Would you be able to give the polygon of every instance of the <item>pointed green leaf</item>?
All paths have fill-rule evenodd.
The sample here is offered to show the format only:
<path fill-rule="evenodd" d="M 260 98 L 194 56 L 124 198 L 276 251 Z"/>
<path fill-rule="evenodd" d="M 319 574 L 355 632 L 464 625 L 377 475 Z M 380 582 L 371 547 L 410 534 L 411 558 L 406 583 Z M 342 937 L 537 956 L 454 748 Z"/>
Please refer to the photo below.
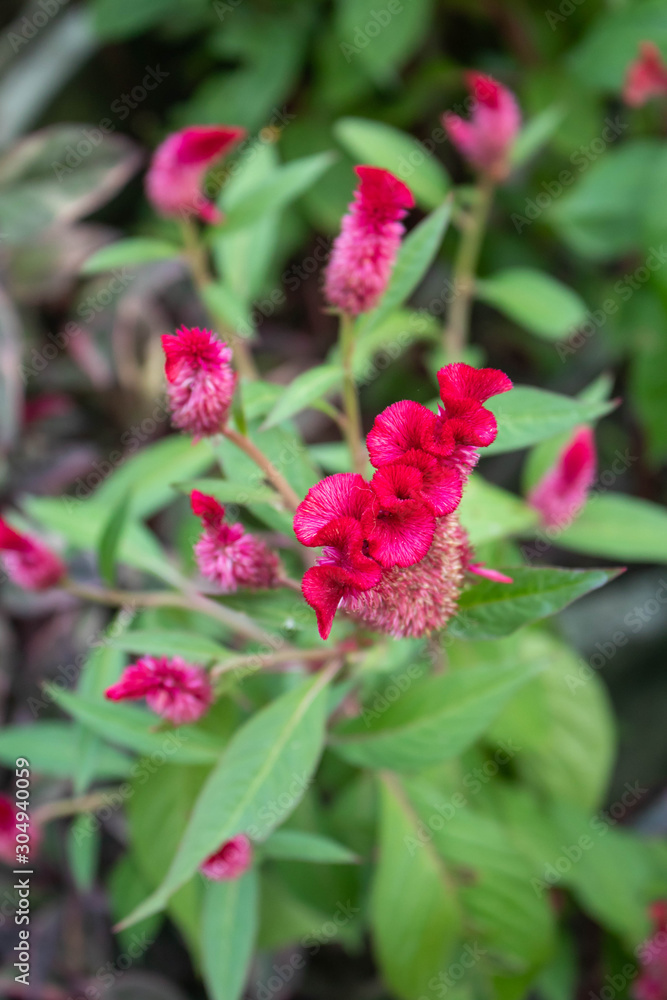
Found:
<path fill-rule="evenodd" d="M 268 429 L 295 415 L 302 410 L 312 406 L 314 402 L 321 399 L 342 383 L 343 375 L 342 368 L 336 365 L 319 365 L 296 377 L 284 391 L 269 414 L 263 425 L 263 429 Z"/>
<path fill-rule="evenodd" d="M 206 883 L 202 915 L 202 959 L 203 973 L 208 995 L 212 1000 L 240 1000 L 248 977 L 257 930 L 258 918 L 258 882 L 256 873 L 252 868 L 239 879 Z"/>
<path fill-rule="evenodd" d="M 400 783 L 395 779 L 388 777 L 382 782 L 379 843 L 379 859 L 372 890 L 371 921 L 374 947 L 383 976 L 392 991 L 405 1000 L 417 1000 L 425 994 L 432 995 L 428 983 L 446 969 L 448 960 L 461 932 L 461 916 L 456 889 L 444 865 L 431 844 L 418 839 L 420 822 L 408 802 Z"/>
<path fill-rule="evenodd" d="M 79 762 L 79 733 L 69 722 L 46 721 L 38 723 L 4 726 L 0 732 L 0 762 L 6 766 L 14 766 L 17 755 L 24 754 L 36 773 L 63 778 L 71 778 Z M 96 757 L 91 777 L 95 779 L 109 779 L 125 777 L 131 771 L 132 759 L 120 751 L 106 745 L 101 747 Z"/>
<path fill-rule="evenodd" d="M 359 858 L 345 846 L 328 837 L 304 831 L 283 828 L 274 832 L 266 842 L 263 848 L 264 856 L 276 859 L 289 860 L 325 864 L 353 864 L 358 862 Z"/>
<path fill-rule="evenodd" d="M 109 639 L 108 643 L 113 648 L 135 654 L 159 656 L 180 656 L 193 662 L 206 663 L 212 660 L 222 660 L 230 655 L 229 650 L 201 634 L 169 629 L 155 629 L 151 630 L 135 630 L 127 632 L 122 636 Z"/>
<path fill-rule="evenodd" d="M 181 256 L 182 250 L 176 245 L 157 239 L 136 237 L 120 240 L 95 252 L 86 260 L 81 269 L 81 273 L 85 275 L 96 274 L 117 268 L 128 267 L 139 265 L 165 259 L 172 259 Z"/>
<path fill-rule="evenodd" d="M 497 454 L 521 449 L 584 423 L 589 423 L 610 412 L 618 404 L 614 401 L 586 400 L 568 397 L 527 386 L 518 386 L 508 392 L 490 399 L 485 405 L 495 414 L 498 425 L 498 434 L 494 443 L 484 450 L 484 454 Z"/>
<path fill-rule="evenodd" d="M 483 579 L 460 594 L 458 615 L 449 623 L 449 631 L 458 638 L 477 639 L 493 639 L 508 635 L 521 627 L 556 613 L 583 595 L 604 585 L 617 577 L 622 570 L 616 569 L 571 570 L 536 567 L 512 567 L 502 570 L 514 580 L 510 585 Z"/>
<path fill-rule="evenodd" d="M 554 541 L 558 546 L 596 556 L 631 561 L 667 563 L 667 511 L 661 506 L 639 498 L 615 493 L 601 493 L 591 498 L 585 508 L 569 527 L 559 534 Z"/>
<path fill-rule="evenodd" d="M 194 874 L 202 861 L 224 841 L 243 831 L 254 839 L 263 840 L 284 820 L 300 801 L 310 781 L 322 751 L 327 693 L 327 674 L 322 674 L 284 695 L 252 717 L 232 738 L 218 764 L 210 774 L 198 798 L 182 840 L 165 879 L 157 891 L 126 919 L 125 927 L 164 907 L 170 896 Z"/>
<path fill-rule="evenodd" d="M 118 552 L 121 540 L 128 518 L 130 507 L 131 495 L 129 491 L 111 511 L 102 531 L 98 548 L 98 565 L 100 576 L 112 587 L 115 580 L 115 570 Z"/>
<path fill-rule="evenodd" d="M 512 494 L 489 482 L 477 474 L 469 479 L 465 487 L 462 500 L 458 511 L 463 525 L 466 529 L 471 543 L 476 546 L 488 542 L 525 532 L 537 524 L 537 513 L 525 503 Z"/>
<path fill-rule="evenodd" d="M 416 682 L 403 694 L 392 702 L 372 701 L 365 706 L 361 717 L 342 724 L 335 729 L 332 739 L 332 748 L 345 759 L 360 766 L 406 771 L 416 770 L 458 755 L 482 734 L 504 705 L 541 665 L 512 661 L 428 678 Z"/>
<path fill-rule="evenodd" d="M 550 276 L 534 269 L 517 267 L 505 269 L 485 279 L 478 279 L 475 286 L 476 296 L 531 332 L 549 341 L 562 339 L 573 333 L 586 319 L 587 308 L 584 302 L 574 291 Z"/>
<path fill-rule="evenodd" d="M 235 200 L 226 212 L 225 219 L 223 224 L 224 232 L 231 232 L 255 222 L 263 216 L 280 210 L 302 195 L 336 161 L 336 154 L 328 151 L 292 161 L 277 169 L 264 180 L 260 181 L 250 190 L 245 192 Z"/>

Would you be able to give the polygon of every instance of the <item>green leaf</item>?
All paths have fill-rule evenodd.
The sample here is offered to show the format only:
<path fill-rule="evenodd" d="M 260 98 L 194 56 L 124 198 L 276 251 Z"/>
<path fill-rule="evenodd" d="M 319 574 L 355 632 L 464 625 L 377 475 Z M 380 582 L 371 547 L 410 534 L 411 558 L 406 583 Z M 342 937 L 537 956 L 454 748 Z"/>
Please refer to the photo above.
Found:
<path fill-rule="evenodd" d="M 164 907 L 171 895 L 195 873 L 200 863 L 224 841 L 241 832 L 245 832 L 254 839 L 263 840 L 288 816 L 303 796 L 319 759 L 323 745 L 328 676 L 323 673 L 282 696 L 252 717 L 232 738 L 218 764 L 210 774 L 198 798 L 183 838 L 166 877 L 156 892 L 125 921 L 126 926 Z"/>
<path fill-rule="evenodd" d="M 500 271 L 488 278 L 476 280 L 476 297 L 493 306 L 520 325 L 542 338 L 550 341 L 563 339 L 574 332 L 583 322 L 587 315 L 586 305 L 575 292 L 550 276 L 534 269 L 516 267 Z"/>
<path fill-rule="evenodd" d="M 398 781 L 388 777 L 381 783 L 381 801 L 378 863 L 371 898 L 371 923 L 374 948 L 384 978 L 392 991 L 405 1000 L 417 1000 L 426 993 L 431 995 L 428 983 L 446 969 L 448 960 L 461 932 L 461 916 L 456 889 L 443 863 L 429 842 L 421 843 L 418 839 L 419 822 Z"/>
<path fill-rule="evenodd" d="M 267 429 L 276 425 L 309 407 L 316 401 L 321 399 L 342 383 L 343 373 L 342 368 L 336 365 L 319 365 L 296 377 L 284 391 L 269 414 L 262 427 Z"/>
<path fill-rule="evenodd" d="M 525 162 L 539 150 L 551 137 L 558 128 L 566 116 L 568 110 L 560 104 L 552 104 L 527 121 L 522 128 L 513 145 L 511 152 L 511 160 L 514 167 L 519 166 Z"/>
<path fill-rule="evenodd" d="M 210 313 L 226 327 L 230 328 L 243 337 L 250 337 L 254 329 L 254 325 L 251 312 L 247 305 L 230 286 L 221 281 L 205 285 L 202 294 L 206 305 Z"/>
<path fill-rule="evenodd" d="M 479 474 L 470 478 L 466 484 L 461 503 L 458 510 L 461 522 L 466 529 L 471 543 L 475 546 L 525 532 L 537 524 L 537 513 L 525 503 L 510 493 L 486 481 Z"/>
<path fill-rule="evenodd" d="M 356 864 L 359 860 L 358 856 L 343 845 L 332 839 L 321 835 L 299 830 L 282 828 L 274 832 L 264 845 L 262 852 L 264 856 L 276 859 L 298 861 L 325 864 Z"/>
<path fill-rule="evenodd" d="M 279 495 L 269 486 L 255 485 L 247 486 L 241 483 L 228 480 L 206 478 L 184 483 L 177 484 L 178 488 L 188 494 L 193 490 L 197 490 L 214 497 L 224 504 L 236 504 L 245 505 L 263 503 L 279 507 L 283 507 L 283 502 Z"/>
<path fill-rule="evenodd" d="M 358 321 L 356 335 L 365 336 L 395 310 L 405 302 L 422 280 L 433 261 L 440 247 L 451 216 L 451 203 L 447 202 L 433 211 L 412 230 L 403 241 L 387 288 L 381 300 L 376 308 Z"/>
<path fill-rule="evenodd" d="M 555 800 L 568 801 L 591 811 L 599 808 L 606 794 L 614 761 L 615 743 L 613 716 L 606 690 L 594 672 L 580 661 L 573 651 L 541 629 L 529 629 L 509 639 L 500 640 L 492 645 L 516 651 L 516 655 L 542 663 L 545 669 L 522 688 L 503 709 L 490 728 L 489 737 L 501 743 L 511 741 L 522 749 L 515 757 L 515 767 L 523 783 L 532 787 L 541 799 L 546 795 Z M 479 644 L 489 649 L 489 644 Z"/>
<path fill-rule="evenodd" d="M 100 537 L 98 549 L 98 564 L 100 576 L 112 587 L 115 580 L 115 570 L 117 555 L 121 540 L 128 518 L 132 494 L 128 492 L 111 511 L 109 517 L 105 523 Z"/>
<path fill-rule="evenodd" d="M 298 198 L 336 161 L 336 155 L 331 152 L 324 152 L 292 161 L 276 170 L 264 180 L 234 200 L 227 210 L 223 225 L 225 234 L 254 223 L 265 215 L 274 213 Z"/>
<path fill-rule="evenodd" d="M 617 92 L 621 89 L 629 64 L 637 58 L 639 43 L 648 39 L 654 42 L 667 54 L 667 26 L 664 15 L 664 7 L 661 0 L 645 0 L 626 6 L 611 6 L 601 11 L 599 16 L 591 20 L 589 29 L 576 47 L 571 52 L 568 59 L 570 69 L 576 76 L 578 83 L 587 89 L 596 88 Z"/>
<path fill-rule="evenodd" d="M 70 870 L 77 888 L 82 892 L 90 891 L 94 883 L 96 873 L 99 862 L 101 835 L 100 828 L 91 828 L 89 815 L 84 813 L 76 816 L 67 833 L 66 846 L 67 856 Z"/>
<path fill-rule="evenodd" d="M 40 723 L 4 726 L 0 732 L 0 761 L 6 766 L 14 766 L 17 755 L 24 754 L 36 773 L 63 778 L 71 778 L 75 772 L 79 759 L 79 733 L 69 722 L 45 721 Z M 109 746 L 103 746 L 95 758 L 93 779 L 109 779 L 125 777 L 130 771 L 133 762 L 128 756 Z"/>
<path fill-rule="evenodd" d="M 202 955 L 203 975 L 209 997 L 213 1000 L 240 1000 L 249 974 L 258 921 L 258 883 L 256 871 L 250 869 L 239 879 L 206 883 L 202 915 Z"/>
<path fill-rule="evenodd" d="M 332 748 L 341 756 L 355 765 L 404 771 L 417 770 L 455 756 L 476 741 L 515 691 L 528 680 L 535 668 L 529 663 L 513 661 L 419 680 L 391 703 L 389 697 L 395 685 L 387 684 L 387 699 L 375 698 L 365 706 L 361 717 L 339 725 L 332 735 Z"/>
<path fill-rule="evenodd" d="M 389 90 L 401 80 L 397 72 L 423 40 L 432 22 L 432 0 L 413 0 L 409 3 L 388 1 L 386 5 L 378 9 L 374 0 L 340 0 L 336 5 L 335 42 L 344 60 L 334 71 L 340 76 L 352 76 L 353 82 L 359 69 L 372 79 L 381 91 Z M 362 96 L 353 88 L 351 98 L 352 102 Z"/>
<path fill-rule="evenodd" d="M 156 629 L 152 630 L 136 630 L 130 631 L 119 637 L 108 640 L 110 647 L 135 654 L 159 656 L 181 656 L 192 662 L 206 663 L 213 660 L 220 661 L 229 656 L 229 650 L 203 635 L 194 633 L 169 629 Z"/>
<path fill-rule="evenodd" d="M 48 685 L 45 689 L 57 704 L 76 719 L 109 742 L 125 746 L 139 753 L 148 754 L 156 752 L 167 755 L 173 763 L 196 764 L 210 763 L 217 760 L 222 750 L 220 743 L 203 732 L 191 726 L 180 727 L 160 733 L 153 731 L 157 718 L 154 714 L 136 706 L 107 702 L 100 702 L 92 698 L 60 690 Z"/>
<path fill-rule="evenodd" d="M 409 186 L 418 202 L 426 209 L 434 209 L 441 205 L 448 193 L 451 183 L 445 168 L 425 146 L 413 137 L 385 123 L 362 118 L 346 117 L 336 123 L 333 130 L 335 137 L 341 145 L 357 162 L 387 169 Z"/>
<path fill-rule="evenodd" d="M 514 579 L 512 584 L 496 583 L 490 580 L 482 580 L 462 592 L 460 596 L 457 616 L 449 623 L 449 631 L 457 637 L 471 639 L 493 639 L 508 635 L 522 626 L 556 613 L 583 595 L 602 586 L 617 577 L 622 570 L 615 569 L 571 570 L 537 567 L 512 567 L 504 571 Z"/>
<path fill-rule="evenodd" d="M 571 550 L 608 558 L 631 561 L 667 563 L 667 511 L 662 507 L 645 500 L 617 493 L 601 493 L 593 496 L 571 525 L 554 539 L 555 544 Z"/>
<path fill-rule="evenodd" d="M 143 0 L 140 4 L 133 0 L 92 0 L 93 29 L 101 39 L 121 39 L 137 35 L 158 24 L 165 18 L 176 13 L 181 5 L 175 0 Z"/>
<path fill-rule="evenodd" d="M 484 450 L 484 454 L 496 454 L 521 449 L 584 423 L 590 423 L 614 409 L 617 403 L 613 401 L 590 401 L 572 398 L 527 386 L 518 386 L 508 392 L 492 398 L 486 405 L 495 414 L 498 425 L 498 434 L 494 443 Z"/>
<path fill-rule="evenodd" d="M 161 260 L 177 258 L 182 255 L 182 250 L 176 245 L 157 239 L 136 237 L 120 240 L 95 252 L 84 262 L 80 273 L 87 275 L 97 274 L 117 268 L 130 267 Z"/>

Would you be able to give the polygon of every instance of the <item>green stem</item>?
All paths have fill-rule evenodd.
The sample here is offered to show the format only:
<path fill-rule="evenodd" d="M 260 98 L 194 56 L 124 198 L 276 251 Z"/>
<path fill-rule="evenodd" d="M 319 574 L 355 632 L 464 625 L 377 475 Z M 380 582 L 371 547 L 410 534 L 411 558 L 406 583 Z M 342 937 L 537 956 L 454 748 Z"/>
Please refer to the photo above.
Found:
<path fill-rule="evenodd" d="M 444 346 L 449 362 L 460 361 L 467 345 L 476 271 L 482 243 L 493 199 L 494 182 L 484 175 L 479 181 L 476 200 L 463 230 L 453 272 L 454 296 L 444 332 Z"/>
<path fill-rule="evenodd" d="M 346 314 L 341 314 L 339 335 L 343 372 L 343 400 L 346 419 L 345 431 L 354 471 L 362 475 L 366 472 L 367 457 L 362 428 L 358 394 L 353 371 L 354 343 L 354 323 L 352 317 Z"/>
<path fill-rule="evenodd" d="M 187 219 L 182 222 L 182 231 L 185 250 L 195 284 L 204 298 L 206 289 L 214 283 L 209 270 L 207 256 L 201 243 L 195 223 L 191 219 Z M 258 378 L 258 373 L 251 353 L 243 337 L 237 334 L 234 330 L 230 329 L 223 317 L 216 315 L 207 303 L 207 307 L 214 325 L 228 340 L 233 352 L 235 365 L 240 375 L 249 380 L 254 380 Z"/>
<path fill-rule="evenodd" d="M 262 451 L 245 435 L 229 427 L 224 427 L 221 433 L 252 459 L 280 495 L 288 508 L 295 511 L 300 502 L 300 498 L 279 471 Z"/>

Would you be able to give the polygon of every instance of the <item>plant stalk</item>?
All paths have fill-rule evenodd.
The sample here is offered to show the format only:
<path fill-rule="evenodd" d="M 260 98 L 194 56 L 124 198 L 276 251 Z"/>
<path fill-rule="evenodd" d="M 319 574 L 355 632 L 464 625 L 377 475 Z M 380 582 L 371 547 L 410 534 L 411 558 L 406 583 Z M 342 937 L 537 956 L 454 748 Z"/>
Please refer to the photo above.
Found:
<path fill-rule="evenodd" d="M 222 434 L 231 441 L 253 460 L 282 498 L 288 509 L 295 511 L 300 502 L 300 498 L 280 472 L 271 462 L 267 456 L 245 435 L 227 426 L 222 429 Z"/>
<path fill-rule="evenodd" d="M 350 452 L 353 467 L 355 472 L 364 475 L 367 463 L 367 457 L 362 428 L 358 394 L 353 372 L 354 342 L 354 323 L 352 317 L 343 313 L 340 318 L 340 343 L 343 372 L 343 400 L 346 419 L 344 430 Z"/>

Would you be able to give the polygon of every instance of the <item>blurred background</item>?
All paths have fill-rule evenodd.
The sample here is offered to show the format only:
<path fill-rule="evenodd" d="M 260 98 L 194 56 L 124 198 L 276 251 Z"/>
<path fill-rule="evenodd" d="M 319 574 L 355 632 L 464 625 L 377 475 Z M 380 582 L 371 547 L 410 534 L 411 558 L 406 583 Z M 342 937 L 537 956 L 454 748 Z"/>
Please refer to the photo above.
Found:
<path fill-rule="evenodd" d="M 468 179 L 465 166 L 438 129 L 442 112 L 460 107 L 466 95 L 461 69 L 475 67 L 495 76 L 517 93 L 525 118 L 539 120 L 528 156 L 498 194 L 482 255 L 481 274 L 510 266 L 537 266 L 575 289 L 587 306 L 586 320 L 559 342 L 538 337 L 490 306 L 475 306 L 472 339 L 481 357 L 519 381 L 575 396 L 603 374 L 622 404 L 598 426 L 597 439 L 602 487 L 664 503 L 667 445 L 667 103 L 656 101 L 634 110 L 621 100 L 624 75 L 642 40 L 652 40 L 667 54 L 667 0 L 303 0 L 38 0 L 26 3 L 2 0 L 0 58 L 0 486 L 5 505 L 25 494 L 87 496 L 123 456 L 167 433 L 158 333 L 201 321 L 201 308 L 184 266 L 173 260 L 87 277 L 81 267 L 92 252 L 122 234 L 170 237 L 170 223 L 155 217 L 143 196 L 143 173 L 151 151 L 169 131 L 189 123 L 241 124 L 283 160 L 335 149 L 335 165 L 277 221 L 275 249 L 261 265 L 240 245 L 228 268 L 256 332 L 255 353 L 261 369 L 283 384 L 324 356 L 336 338 L 336 323 L 322 309 L 321 268 L 353 187 L 352 161 L 340 139 L 339 120 L 357 116 L 395 125 L 423 141 L 457 181 Z M 561 628 L 579 651 L 582 677 L 592 668 L 603 678 L 615 704 L 621 746 L 608 802 L 616 802 L 628 783 L 642 790 L 621 821 L 652 832 L 667 831 L 667 677 L 665 673 L 667 566 L 635 565 L 611 588 L 605 588 L 561 615 Z M 6 723 L 32 720 L 42 681 L 77 663 L 106 620 L 106 611 L 79 607 L 64 594 L 22 595 L 12 590 L 0 611 L 0 710 Z M 38 942 L 31 993 L 6 983 L 6 996 L 95 998 L 82 986 L 115 954 L 103 886 L 81 894 L 70 876 L 63 846 L 55 841 L 41 878 L 35 928 Z M 143 998 L 200 996 L 185 952 L 168 928 L 140 964 L 106 986 L 96 977 L 97 996 Z M 433 393 L 429 372 L 441 361 L 435 336 L 415 344 L 406 336 L 401 358 L 385 358 L 361 395 L 367 427 L 378 410 L 397 398 L 428 399 Z M 369 969 L 325 948 L 301 997 L 344 998 Z M 417 308 L 441 301 L 451 272 L 449 243 L 413 301 Z M 489 459 L 484 474 L 509 490 L 521 489 L 519 457 Z M 325 416 L 308 410 L 306 432 L 311 440 L 334 439 Z M 545 557 L 561 565 L 595 565 L 555 547 Z M 2 916 L 0 946 L 5 964 L 12 927 Z M 68 984 L 39 991 L 44 979 Z"/>

